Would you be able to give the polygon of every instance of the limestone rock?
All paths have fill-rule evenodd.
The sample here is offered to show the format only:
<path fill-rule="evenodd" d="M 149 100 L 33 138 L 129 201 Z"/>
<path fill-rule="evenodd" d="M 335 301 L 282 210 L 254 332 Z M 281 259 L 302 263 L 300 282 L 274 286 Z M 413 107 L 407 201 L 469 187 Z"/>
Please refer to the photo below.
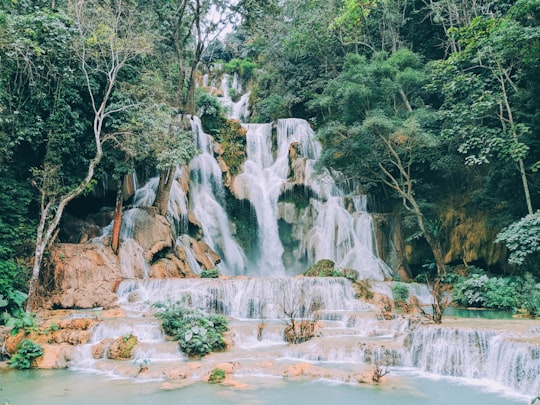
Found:
<path fill-rule="evenodd" d="M 138 338 L 132 334 L 128 336 L 122 336 L 113 341 L 110 345 L 108 349 L 107 357 L 110 359 L 119 360 L 125 360 L 133 358 L 132 350 L 138 342 Z"/>
<path fill-rule="evenodd" d="M 110 338 L 107 338 L 92 346 L 92 355 L 94 359 L 101 359 L 106 357 L 107 355 L 108 350 L 114 339 Z"/>
<path fill-rule="evenodd" d="M 190 249 L 192 252 L 195 259 L 202 269 L 208 270 L 214 268 L 221 260 L 220 256 L 215 252 L 202 240 L 196 240 L 188 236 L 182 236 L 182 244 L 176 246 L 175 251 L 175 256 L 184 262 L 185 269 L 184 274 L 192 274 L 195 269 L 190 269 L 186 254 L 185 249 Z"/>
<path fill-rule="evenodd" d="M 44 272 L 44 283 L 53 293 L 45 298 L 44 308 L 89 308 L 100 307 L 109 308 L 115 304 L 116 298 L 115 289 L 122 279 L 118 257 L 114 254 L 110 248 L 96 244 L 58 244 L 51 252 L 49 271 Z"/>
<path fill-rule="evenodd" d="M 156 253 L 173 246 L 173 238 L 170 226 L 165 217 L 159 215 L 154 207 L 146 207 L 144 208 L 135 208 L 129 211 L 136 211 L 130 215 L 134 220 L 132 234 L 133 239 L 136 240 L 143 250 L 145 258 L 150 261 Z"/>
<path fill-rule="evenodd" d="M 67 368 L 69 364 L 72 354 L 74 347 L 68 344 L 41 344 L 44 355 L 36 359 L 36 367 L 42 369 L 60 369 Z"/>

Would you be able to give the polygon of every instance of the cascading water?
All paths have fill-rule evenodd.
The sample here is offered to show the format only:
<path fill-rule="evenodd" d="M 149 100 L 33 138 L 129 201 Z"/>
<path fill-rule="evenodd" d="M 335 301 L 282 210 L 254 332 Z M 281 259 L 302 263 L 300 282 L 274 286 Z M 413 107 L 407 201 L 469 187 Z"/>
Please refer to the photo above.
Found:
<path fill-rule="evenodd" d="M 376 313 L 374 307 L 358 299 L 350 281 L 344 278 L 292 277 L 323 258 L 332 260 L 338 269 L 354 269 L 361 279 L 368 279 L 372 293 L 392 296 L 391 283 L 381 281 L 392 276 L 392 270 L 377 257 L 372 218 L 367 212 L 367 198 L 354 191 L 355 185 L 344 185 L 337 172 L 314 170 L 314 162 L 320 156 L 321 148 L 307 122 L 299 119 L 280 119 L 274 132 L 273 124 L 245 124 L 247 159 L 231 187 L 233 196 L 248 201 L 257 219 L 256 252 L 244 252 L 236 238 L 235 231 L 227 212 L 223 172 L 214 154 L 214 139 L 204 132 L 200 120 L 192 116 L 192 128 L 196 145 L 200 152 L 189 164 L 189 191 L 183 190 L 178 181 L 174 183 L 168 207 L 168 220 L 173 229 L 174 245 L 183 249 L 186 262 L 193 273 L 199 274 L 203 269 L 191 249 L 193 238 L 187 235 L 188 217 L 193 215 L 202 232 L 199 237 L 222 258 L 218 267 L 222 275 L 233 276 L 246 275 L 251 277 L 168 279 L 149 279 L 149 259 L 133 237 L 136 221 L 155 198 L 157 178 L 152 179 L 135 194 L 132 208 L 124 213 L 120 259 L 124 277 L 117 290 L 118 302 L 128 317 L 105 322 L 95 330 L 89 344 L 82 347 L 73 358 L 72 367 L 110 371 L 115 368 L 105 360 L 92 358 L 92 348 L 104 340 L 132 334 L 137 335 L 141 343 L 136 348 L 135 357 L 155 362 L 172 361 L 185 364 L 186 359 L 171 341 L 167 343 L 156 321 L 149 320 L 150 304 L 162 301 L 187 299 L 193 306 L 208 312 L 225 314 L 230 318 L 234 346 L 230 348 L 232 359 L 240 362 L 259 356 L 261 364 L 279 361 L 306 361 L 328 363 L 408 368 L 446 376 L 489 379 L 523 394 L 534 396 L 540 392 L 540 348 L 529 335 L 526 342 L 504 332 L 488 329 L 473 331 L 461 328 L 411 325 L 408 318 L 398 317 L 388 320 Z M 287 345 L 283 334 L 284 320 L 290 315 L 316 322 L 315 339 L 298 345 Z M 233 118 L 243 121 L 249 116 L 246 107 L 249 94 L 241 96 L 237 103 L 233 103 L 229 87 L 239 96 L 241 89 L 237 76 L 222 79 L 223 99 Z M 416 296 L 421 304 L 431 304 L 431 294 L 425 286 L 408 284 L 409 294 Z M 240 373 L 269 373 L 263 366 L 249 364 Z M 177 169 L 177 178 L 188 176 L 182 169 Z M 284 228 L 288 231 L 286 244 L 283 240 Z M 194 370 L 194 378 L 202 378 Z"/>
<path fill-rule="evenodd" d="M 240 275 L 245 273 L 245 254 L 233 237 L 231 228 L 224 205 L 225 191 L 222 182 L 222 172 L 213 154 L 213 139 L 203 131 L 199 117 L 192 117 L 192 127 L 197 147 L 202 152 L 190 162 L 190 206 L 193 213 L 201 224 L 205 242 L 222 257 L 222 262 L 219 267 L 223 275 Z"/>

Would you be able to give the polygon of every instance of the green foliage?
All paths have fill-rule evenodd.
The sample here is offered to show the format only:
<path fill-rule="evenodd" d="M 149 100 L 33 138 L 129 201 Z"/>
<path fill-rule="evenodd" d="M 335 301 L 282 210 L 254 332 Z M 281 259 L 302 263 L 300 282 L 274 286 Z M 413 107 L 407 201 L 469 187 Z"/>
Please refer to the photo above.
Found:
<path fill-rule="evenodd" d="M 452 295 L 455 302 L 459 305 L 486 308 L 517 311 L 522 309 L 532 316 L 539 316 L 540 293 L 538 291 L 540 284 L 535 281 L 532 275 L 528 274 L 522 277 L 489 277 L 484 274 L 473 274 L 471 277 L 455 284 Z"/>
<path fill-rule="evenodd" d="M 162 322 L 162 326 L 166 334 L 171 336 L 179 342 L 179 346 L 184 353 L 191 357 L 201 357 L 213 351 L 218 351 L 226 349 L 226 344 L 223 338 L 223 333 L 228 330 L 228 321 L 223 315 L 208 315 L 197 309 L 189 308 L 185 302 L 173 302 L 159 303 L 155 305 L 158 310 L 156 317 Z"/>
<path fill-rule="evenodd" d="M 247 59 L 240 59 L 234 58 L 228 62 L 223 65 L 223 70 L 227 73 L 231 74 L 236 73 L 246 82 L 252 78 L 255 71 L 257 67 L 256 63 L 252 62 L 249 58 Z"/>
<path fill-rule="evenodd" d="M 119 347 L 118 357 L 124 359 L 128 359 L 132 358 L 132 353 L 133 349 L 138 343 L 139 342 L 137 337 L 131 334 L 127 334 L 122 337 L 122 343 Z"/>
<path fill-rule="evenodd" d="M 395 283 L 394 283 L 392 287 L 392 291 L 393 297 L 395 302 L 399 303 L 403 303 L 407 301 L 409 297 L 409 290 L 407 286 L 403 283 L 397 282 Z"/>
<path fill-rule="evenodd" d="M 201 271 L 200 276 L 202 278 L 218 278 L 220 274 L 219 275 L 219 271 L 217 268 L 214 268 L 210 269 L 205 269 Z"/>
<path fill-rule="evenodd" d="M 224 370 L 219 368 L 214 368 L 211 372 L 209 377 L 208 380 L 209 383 L 221 383 L 225 380 L 226 374 Z"/>
<path fill-rule="evenodd" d="M 540 251 L 540 212 L 530 215 L 528 215 L 504 229 L 497 235 L 496 242 L 504 243 L 510 251 L 509 262 L 513 264 L 523 265 L 527 259 L 537 256 Z"/>
<path fill-rule="evenodd" d="M 36 330 L 37 326 L 35 317 L 35 313 L 29 313 L 21 310 L 16 312 L 13 316 L 6 317 L 5 321 L 5 325 L 8 329 L 11 328 L 11 335 L 15 335 L 21 330 L 29 331 Z"/>
<path fill-rule="evenodd" d="M 233 120 L 227 120 L 216 137 L 219 143 L 223 146 L 224 152 L 222 156 L 230 171 L 232 176 L 234 176 L 240 172 L 241 167 L 247 158 L 246 143 L 246 129 L 242 127 L 239 121 Z"/>
<path fill-rule="evenodd" d="M 24 311 L 23 305 L 27 298 L 26 289 L 26 272 L 23 267 L 10 260 L 6 261 L 0 261 L 0 324 L 4 323 L 9 319 L 13 317 L 22 315 Z"/>
<path fill-rule="evenodd" d="M 217 135 L 225 124 L 226 120 L 223 109 L 217 98 L 212 96 L 205 91 L 199 89 L 196 93 L 196 108 L 206 133 L 213 135 Z"/>
<path fill-rule="evenodd" d="M 312 265 L 305 273 L 304 271 L 304 276 L 319 277 L 333 277 L 336 271 L 335 267 L 335 263 L 331 260 L 327 259 L 323 259 Z"/>
<path fill-rule="evenodd" d="M 23 339 L 17 346 L 17 351 L 11 358 L 8 362 L 11 368 L 25 369 L 29 369 L 34 367 L 33 363 L 35 359 L 43 355 L 43 350 L 41 346 L 31 340 L 27 339 Z"/>

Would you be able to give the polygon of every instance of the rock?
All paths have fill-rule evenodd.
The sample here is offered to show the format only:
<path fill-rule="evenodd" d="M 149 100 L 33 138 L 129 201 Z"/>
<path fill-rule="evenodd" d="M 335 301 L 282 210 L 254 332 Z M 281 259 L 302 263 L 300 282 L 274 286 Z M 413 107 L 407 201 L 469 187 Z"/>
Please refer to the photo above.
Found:
<path fill-rule="evenodd" d="M 108 348 L 107 357 L 114 360 L 124 360 L 133 358 L 132 351 L 133 349 L 138 342 L 138 338 L 133 335 L 129 335 L 125 336 L 122 336 L 113 341 Z"/>
<path fill-rule="evenodd" d="M 226 376 L 224 380 L 221 384 L 227 386 L 232 387 L 236 389 L 247 389 L 251 388 L 249 384 L 243 383 L 233 379 L 231 376 L 227 375 Z"/>
<path fill-rule="evenodd" d="M 100 236 L 101 232 L 101 228 L 91 218 L 84 219 L 78 218 L 68 213 L 65 213 L 62 218 L 60 228 L 59 239 L 64 242 L 69 243 L 83 243 L 93 238 Z"/>
<path fill-rule="evenodd" d="M 126 314 L 124 310 L 120 308 L 111 308 L 113 309 L 106 310 L 102 312 L 102 317 L 105 318 L 122 318 L 126 317 Z"/>
<path fill-rule="evenodd" d="M 301 376 L 309 369 L 314 366 L 307 363 L 299 363 L 288 367 L 283 373 L 284 377 L 297 377 Z"/>
<path fill-rule="evenodd" d="M 164 216 L 159 215 L 154 207 L 146 207 L 144 208 L 133 208 L 130 215 L 134 221 L 132 238 L 140 245 L 143 250 L 145 257 L 149 263 L 155 254 L 163 250 L 172 248 L 173 244 L 173 238 L 170 226 L 167 220 Z"/>
<path fill-rule="evenodd" d="M 114 339 L 110 338 L 107 338 L 98 343 L 93 346 L 92 347 L 92 355 L 94 359 L 99 359 L 106 358 L 108 351 L 108 350 Z"/>
<path fill-rule="evenodd" d="M 227 374 L 231 374 L 238 368 L 239 364 L 238 362 L 227 362 L 225 363 L 221 363 L 215 364 L 214 368 L 217 368 L 222 370 Z"/>
<path fill-rule="evenodd" d="M 96 244 L 57 244 L 51 253 L 49 270 L 43 272 L 44 280 L 43 285 L 48 286 L 49 290 L 54 292 L 45 298 L 43 308 L 82 308 L 86 309 L 98 307 L 108 308 L 115 305 L 116 299 L 115 289 L 122 279 L 118 257 L 114 254 L 110 248 Z"/>
<path fill-rule="evenodd" d="M 186 271 L 184 263 L 177 259 L 176 260 L 169 258 L 161 258 L 150 267 L 149 277 L 162 279 L 167 278 L 172 278 L 180 276 L 178 275 L 185 276 Z"/>
<path fill-rule="evenodd" d="M 189 376 L 188 375 L 185 371 L 181 369 L 174 368 L 172 369 L 168 369 L 164 371 L 163 372 L 163 377 L 168 379 L 175 380 L 181 380 L 185 379 Z"/>
<path fill-rule="evenodd" d="M 15 354 L 17 351 L 17 345 L 22 341 L 25 336 L 24 331 L 20 330 L 17 334 L 8 336 L 5 342 L 5 352 L 11 355 Z"/>
<path fill-rule="evenodd" d="M 55 345 L 51 344 L 41 344 L 44 354 L 36 359 L 36 367 L 42 369 L 60 369 L 67 368 L 73 351 L 73 346 L 66 344 Z"/>

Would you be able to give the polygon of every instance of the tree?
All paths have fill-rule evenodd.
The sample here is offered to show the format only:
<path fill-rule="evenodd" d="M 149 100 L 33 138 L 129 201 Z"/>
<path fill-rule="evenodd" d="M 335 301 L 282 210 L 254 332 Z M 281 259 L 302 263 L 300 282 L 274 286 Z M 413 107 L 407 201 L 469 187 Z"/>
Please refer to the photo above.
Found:
<path fill-rule="evenodd" d="M 459 150 L 466 155 L 466 163 L 472 165 L 488 164 L 492 158 L 496 158 L 516 163 L 523 190 L 526 208 L 529 214 L 533 214 L 533 203 L 529 187 L 528 172 L 535 167 L 536 162 L 526 163 L 532 142 L 529 134 L 530 128 L 516 116 L 515 100 L 520 91 L 521 66 L 528 55 L 524 50 L 531 42 L 538 43 L 540 39 L 540 30 L 535 27 L 526 27 L 509 18 L 477 17 L 472 20 L 468 26 L 451 32 L 459 41 L 461 51 L 456 52 L 446 61 L 438 62 L 434 69 L 435 77 L 434 83 L 439 83 L 439 89 L 446 99 L 440 113 L 445 123 L 444 130 L 446 136 L 460 140 Z"/>
<path fill-rule="evenodd" d="M 182 131 L 190 131 L 189 121 L 185 115 L 195 115 L 195 93 L 197 72 L 207 44 L 215 40 L 230 18 L 227 8 L 227 2 L 220 0 L 176 0 L 164 2 L 160 0 L 151 0 L 151 9 L 157 17 L 156 25 L 164 39 L 159 50 L 159 65 L 155 67 L 163 72 L 163 77 L 168 78 L 169 82 L 175 90 L 172 104 L 182 117 L 176 122 L 182 125 Z M 159 167 L 160 173 L 159 183 L 154 204 L 162 215 L 165 215 L 170 192 L 176 171 L 176 164 L 162 162 Z M 172 61 L 169 55 L 175 55 Z M 169 159 L 170 163 L 178 159 Z"/>
<path fill-rule="evenodd" d="M 510 251 L 509 262 L 519 266 L 524 264 L 532 257 L 534 257 L 540 253 L 540 211 L 526 216 L 520 220 L 510 225 L 501 231 L 497 236 L 496 242 L 504 243 Z"/>
<path fill-rule="evenodd" d="M 431 157 L 434 164 L 439 158 L 440 141 L 426 128 L 434 120 L 433 113 L 423 106 L 426 95 L 421 88 L 427 77 L 417 55 L 408 50 L 401 50 L 390 55 L 376 52 L 370 60 L 358 55 L 348 55 L 345 64 L 345 69 L 337 79 L 328 84 L 320 99 L 329 106 L 329 117 L 341 120 L 341 124 L 331 122 L 319 130 L 318 134 L 325 147 L 318 165 L 334 167 L 367 186 L 383 184 L 393 195 L 401 200 L 404 210 L 412 215 L 419 230 L 418 236 L 424 237 L 430 247 L 440 275 L 446 274 L 446 267 L 439 238 L 441 225 L 436 215 L 431 215 L 428 194 L 424 192 L 422 181 L 427 159 Z"/>
<path fill-rule="evenodd" d="M 40 271 L 46 249 L 53 243 L 57 233 L 57 228 L 65 208 L 69 202 L 89 189 L 92 185 L 96 167 L 101 161 L 103 154 L 103 144 L 108 138 L 105 133 L 105 122 L 112 115 L 130 107 L 131 103 L 120 106 L 110 104 L 112 94 L 122 70 L 140 56 L 148 53 L 151 48 L 151 42 L 148 34 L 146 21 L 136 10 L 134 5 L 122 0 L 100 1 L 86 1 L 78 0 L 70 3 L 69 11 L 73 17 L 78 36 L 74 51 L 79 60 L 81 70 L 86 82 L 88 95 L 93 113 L 92 131 L 93 135 L 93 156 L 87 164 L 84 176 L 70 187 L 64 188 L 60 186 L 60 180 L 57 175 L 57 167 L 46 159 L 43 169 L 36 173 L 41 194 L 40 217 L 36 235 L 36 240 L 32 273 L 29 285 L 29 296 L 27 310 L 35 309 Z"/>

